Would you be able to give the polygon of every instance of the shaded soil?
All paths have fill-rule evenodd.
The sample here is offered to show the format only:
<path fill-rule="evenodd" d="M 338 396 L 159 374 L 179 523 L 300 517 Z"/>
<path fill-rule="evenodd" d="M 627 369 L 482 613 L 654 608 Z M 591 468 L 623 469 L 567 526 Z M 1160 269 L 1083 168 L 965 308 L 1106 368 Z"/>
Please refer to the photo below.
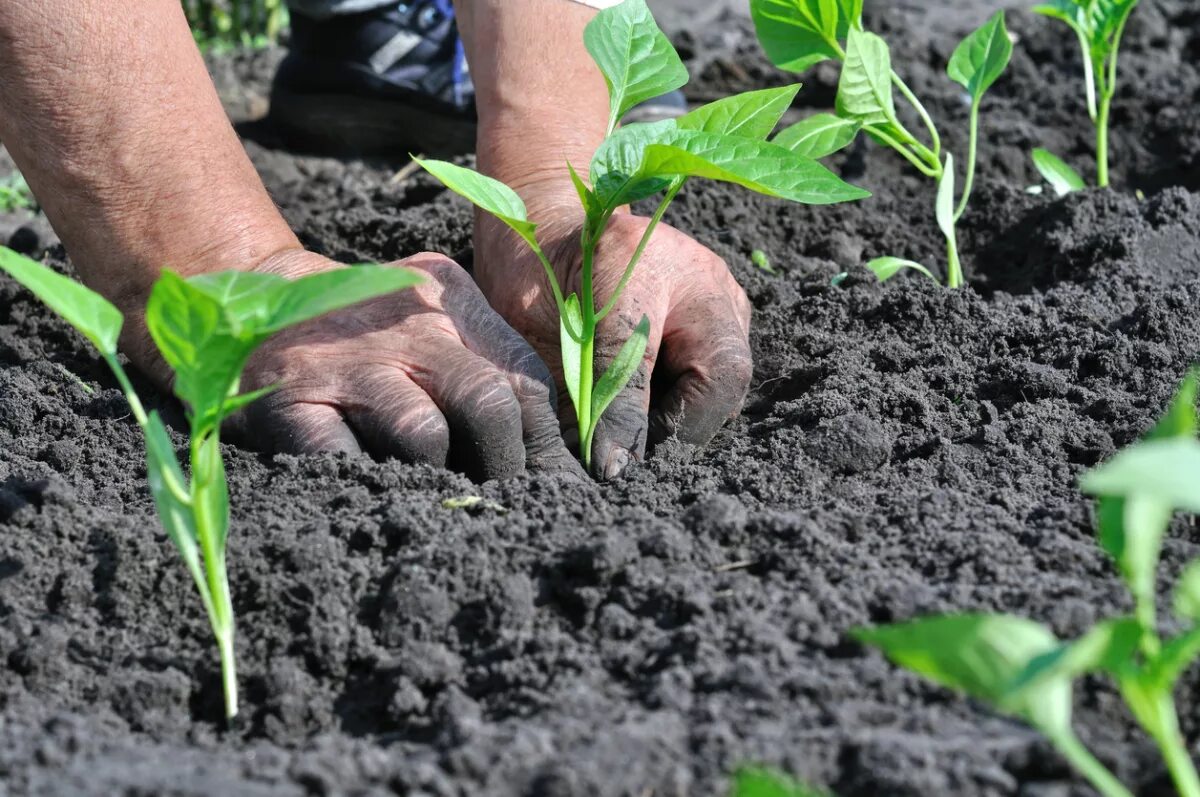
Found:
<path fill-rule="evenodd" d="M 1075 51 L 1049 22 L 1018 12 L 1009 21 L 1020 40 L 1012 69 L 986 104 L 980 187 L 962 236 L 972 289 L 949 293 L 914 277 L 878 286 L 859 264 L 882 253 L 940 262 L 930 187 L 871 145 L 844 155 L 835 165 L 876 194 L 857 206 L 795 208 L 710 184 L 689 188 L 669 217 L 725 257 L 755 303 L 756 381 L 745 412 L 705 451 L 667 442 L 625 479 L 599 488 L 526 478 L 479 485 L 451 472 L 359 459 L 269 457 L 227 448 L 235 523 L 230 552 L 246 721 L 231 732 L 221 730 L 214 646 L 184 570 L 157 526 L 144 483 L 141 440 L 110 377 L 82 340 L 7 280 L 0 280 L 0 794 L 311 794 L 668 797 L 723 794 L 726 773 L 747 760 L 776 764 L 848 796 L 1062 797 L 1090 794 L 1033 731 L 903 673 L 846 639 L 848 627 L 952 609 L 1002 610 L 1031 616 L 1070 636 L 1128 605 L 1110 565 L 1093 542 L 1091 506 L 1074 489 L 1078 476 L 1147 429 L 1200 349 L 1200 11 L 1191 0 L 1145 0 L 1128 34 L 1114 145 L 1117 191 L 1033 197 L 1028 148 L 1041 143 L 1087 166 L 1091 135 L 1077 90 Z M 459 253 L 470 245 L 470 211 L 420 175 L 393 182 L 396 165 L 298 157 L 253 141 L 247 146 L 291 223 L 312 247 L 346 260 L 395 258 L 425 249 Z M 871 25 L 892 39 L 896 61 L 961 152 L 966 106 L 940 70 L 959 36 L 984 16 L 981 5 L 908 2 L 871 10 Z M 1076 692 L 1080 734 L 1142 795 L 1170 794 L 1153 752 L 1103 682 L 1088 680 Z M 756 51 L 744 20 L 729 16 L 722 24 L 676 35 L 698 78 L 692 98 L 783 82 Z M 252 115 L 274 55 L 218 63 L 221 87 Z M 1200 533 L 1181 517 L 1166 547 L 1168 574 L 1200 552 Z M 805 77 L 804 104 L 830 102 L 837 73 L 822 67 Z M 1195 672 L 1179 690 L 1188 738 L 1200 738 Z M 442 499 L 479 494 L 504 509 L 446 510 Z M 771 277 L 748 264 L 751 249 L 764 248 L 782 273 Z"/>

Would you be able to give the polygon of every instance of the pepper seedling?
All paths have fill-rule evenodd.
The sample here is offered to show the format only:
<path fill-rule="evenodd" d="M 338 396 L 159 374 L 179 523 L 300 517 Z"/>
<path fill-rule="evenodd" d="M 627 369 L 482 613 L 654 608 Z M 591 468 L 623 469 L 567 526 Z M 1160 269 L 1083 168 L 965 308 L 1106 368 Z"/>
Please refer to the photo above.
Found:
<path fill-rule="evenodd" d="M 734 774 L 730 797 L 834 797 L 827 792 L 810 787 L 779 771 L 757 767 L 744 767 Z"/>
<path fill-rule="evenodd" d="M 773 139 L 774 143 L 813 158 L 825 158 L 852 143 L 861 131 L 897 152 L 921 173 L 936 183 L 935 219 L 947 243 L 946 286 L 956 289 L 964 282 L 957 238 L 957 223 L 966 212 L 975 182 L 981 99 L 1006 69 L 1013 51 L 1002 10 L 964 40 L 953 53 L 947 69 L 950 78 L 965 88 L 970 96 L 969 146 L 964 183 L 956 201 L 954 158 L 950 152 L 943 153 L 941 136 L 928 111 L 891 65 L 890 49 L 882 37 L 863 29 L 863 0 L 751 0 L 752 17 L 761 43 L 770 60 L 780 69 L 800 73 L 830 58 L 842 62 L 834 114 L 819 113 L 786 129 Z M 931 272 L 919 263 L 894 257 L 883 257 L 866 264 L 883 281 L 906 269 L 914 269 L 932 278 Z M 920 119 L 928 134 L 928 145 L 911 133 L 899 119 L 893 92 L 898 92 Z"/>
<path fill-rule="evenodd" d="M 881 649 L 894 662 L 941 684 L 962 691 L 1034 726 L 1106 797 L 1131 797 L 1132 792 L 1089 752 L 1071 728 L 1072 682 L 1085 674 L 1099 673 L 1111 676 L 1135 719 L 1157 744 L 1180 796 L 1200 797 L 1200 782 L 1179 727 L 1172 691 L 1183 672 L 1200 654 L 1200 559 L 1189 564 L 1176 586 L 1174 610 L 1187 629 L 1169 640 L 1159 635 L 1155 604 L 1157 567 L 1164 538 L 1175 510 L 1200 513 L 1200 442 L 1197 438 L 1197 377 L 1194 372 L 1185 382 L 1167 414 L 1146 438 L 1083 477 L 1082 490 L 1098 497 L 1099 544 L 1112 557 L 1133 598 L 1134 614 L 1103 621 L 1077 640 L 1061 643 L 1048 628 L 1026 619 L 1005 615 L 969 614 L 920 619 L 903 624 L 855 630 L 856 638 Z"/>
<path fill-rule="evenodd" d="M 1096 140 L 1097 182 L 1100 187 L 1109 187 L 1109 133 L 1111 108 L 1118 82 L 1118 65 L 1121 40 L 1128 22 L 1139 0 L 1051 0 L 1034 8 L 1035 12 L 1064 22 L 1076 35 L 1082 55 L 1087 109 L 1095 128 Z M 1085 183 L 1076 171 L 1058 158 L 1054 164 L 1043 156 L 1039 159 L 1035 151 L 1035 165 L 1057 191 L 1064 187 L 1079 191 Z M 1056 176 L 1064 178 L 1066 182 L 1056 182 Z"/>
<path fill-rule="evenodd" d="M 226 550 L 230 514 L 228 490 L 219 439 L 221 425 L 228 417 L 271 391 L 272 387 L 241 394 L 238 383 L 250 355 L 270 336 L 286 328 L 356 303 L 418 284 L 422 279 L 409 269 L 367 266 L 331 270 L 291 281 L 271 275 L 248 272 L 221 272 L 184 279 L 165 269 L 151 290 L 144 321 L 161 355 L 174 372 L 174 392 L 185 403 L 190 430 L 189 449 L 190 479 L 186 479 L 165 425 L 157 411 L 146 411 L 117 356 L 118 339 L 124 320 L 121 313 L 104 298 L 84 286 L 6 248 L 0 247 L 0 267 L 91 341 L 111 369 L 145 437 L 147 480 L 163 529 L 179 551 L 197 587 L 218 645 L 226 718 L 233 719 L 238 710 L 234 639 L 234 616 L 227 573 Z"/>
<path fill-rule="evenodd" d="M 618 126 L 619 121 L 634 105 L 686 85 L 689 74 L 672 45 L 656 24 L 644 0 L 629 0 L 597 13 L 584 32 L 585 45 L 607 82 L 610 98 L 606 137 L 591 160 L 588 185 L 569 162 L 566 166 L 582 206 L 581 263 L 578 291 L 567 294 L 536 238 L 537 225 L 528 218 L 524 201 L 506 185 L 469 169 L 442 161 L 414 159 L 446 186 L 505 223 L 531 248 L 543 267 L 559 313 L 562 366 L 566 386 L 576 414 L 582 459 L 590 467 L 593 436 L 604 412 L 642 364 L 650 330 L 649 318 L 643 317 L 607 369 L 596 379 L 594 353 L 597 326 L 613 312 L 659 222 L 689 177 L 698 177 L 733 183 L 765 195 L 808 204 L 844 202 L 868 197 L 869 193 L 849 185 L 813 159 L 766 140 L 793 101 L 799 85 L 740 94 L 706 105 L 674 120 Z M 600 305 L 593 286 L 596 250 L 611 219 L 625 204 L 663 195 L 612 294 Z"/>

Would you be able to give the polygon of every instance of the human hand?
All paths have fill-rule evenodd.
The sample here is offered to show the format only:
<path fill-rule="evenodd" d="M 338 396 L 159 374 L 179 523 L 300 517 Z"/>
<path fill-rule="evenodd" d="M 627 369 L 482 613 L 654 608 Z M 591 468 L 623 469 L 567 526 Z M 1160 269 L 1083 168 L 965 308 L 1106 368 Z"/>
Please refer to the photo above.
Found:
<path fill-rule="evenodd" d="M 596 477 L 609 480 L 645 456 L 646 446 L 672 436 L 695 445 L 707 444 L 728 419 L 740 411 L 752 377 L 752 358 L 748 341 L 751 305 L 720 257 L 679 231 L 659 225 L 612 313 L 599 324 L 596 342 L 597 367 L 601 372 L 624 344 L 643 315 L 650 319 L 649 343 L 640 369 L 599 420 L 591 452 Z M 480 213 L 476 221 L 476 278 L 494 308 L 523 336 L 554 372 L 560 389 L 559 412 L 568 441 L 578 443 L 574 412 L 562 380 L 558 310 L 544 271 L 534 256 L 501 223 Z M 579 239 L 582 216 L 566 201 L 538 212 L 540 243 L 554 265 L 565 295 L 578 290 L 581 269 Z M 599 305 L 611 296 L 650 220 L 623 213 L 614 216 L 598 248 L 594 267 L 595 293 Z"/>
<path fill-rule="evenodd" d="M 450 463 L 482 478 L 505 478 L 523 473 L 527 465 L 544 470 L 580 473 L 580 468 L 563 444 L 554 410 L 549 371 L 525 342 L 490 307 L 469 276 L 458 265 L 442 256 L 423 254 L 395 263 L 421 273 L 427 279 L 422 285 L 319 318 L 273 336 L 256 351 L 245 369 L 242 388 L 245 392 L 276 384 L 277 389 L 229 420 L 229 431 L 257 448 L 286 453 L 359 452 L 440 466 Z M 268 259 L 255 270 L 291 278 L 344 266 L 298 249 Z M 134 344 L 131 354 L 136 362 L 155 356 Z"/>

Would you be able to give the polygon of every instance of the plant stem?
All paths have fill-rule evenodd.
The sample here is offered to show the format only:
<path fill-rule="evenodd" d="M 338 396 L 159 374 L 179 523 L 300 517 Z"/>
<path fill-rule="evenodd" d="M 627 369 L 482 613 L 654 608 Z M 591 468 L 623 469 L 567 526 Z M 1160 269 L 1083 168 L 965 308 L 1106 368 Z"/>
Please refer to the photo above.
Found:
<path fill-rule="evenodd" d="M 969 149 L 967 169 L 960 202 L 955 212 L 954 218 L 956 222 L 965 214 L 973 188 L 977 163 L 979 117 L 980 107 L 980 98 L 975 98 L 972 104 L 970 115 Z"/>
<path fill-rule="evenodd" d="M 1155 740 L 1159 747 L 1172 779 L 1181 797 L 1200 797 L 1200 778 L 1188 753 L 1186 745 L 1181 733 L 1173 700 L 1169 694 L 1164 694 L 1157 697 L 1157 709 L 1154 713 L 1154 726 L 1146 726 L 1146 730 Z"/>
<path fill-rule="evenodd" d="M 1051 741 L 1059 751 L 1071 764 L 1081 774 L 1105 797 L 1133 797 L 1132 793 L 1100 762 L 1094 757 L 1073 732 L 1068 731 L 1050 737 Z"/>
<path fill-rule="evenodd" d="M 148 422 L 148 416 L 126 373 L 114 354 L 101 354 L 116 378 L 126 398 L 137 423 L 144 429 Z"/>
<path fill-rule="evenodd" d="M 1109 137 L 1108 133 L 1111 102 L 1111 97 L 1105 96 L 1101 100 L 1096 127 L 1097 144 L 1096 148 L 1098 185 L 1104 189 L 1110 185 L 1109 173 Z"/>
<path fill-rule="evenodd" d="M 597 323 L 605 318 L 614 308 L 620 296 L 623 292 L 655 230 L 669 206 L 678 194 L 686 182 L 686 178 L 676 178 L 672 183 L 648 224 L 617 286 L 607 303 L 596 315 Z"/>
<path fill-rule="evenodd" d="M 208 606 L 210 623 L 219 648 L 226 717 L 231 720 L 238 712 L 236 669 L 233 643 L 234 635 L 234 618 L 226 567 L 225 556 L 218 539 L 222 519 L 213 516 L 208 492 L 214 489 L 213 476 L 201 460 L 201 452 L 210 435 L 213 446 L 217 445 L 216 432 L 193 428 L 190 446 L 190 460 L 192 472 L 192 510 L 198 539 L 203 557 L 204 568 L 211 602 Z"/>
<path fill-rule="evenodd" d="M 947 251 L 948 255 L 947 272 L 947 287 L 953 289 L 961 287 L 963 283 L 963 273 L 958 248 L 956 232 L 952 230 L 950 235 L 947 236 Z"/>
<path fill-rule="evenodd" d="M 940 180 L 940 163 L 938 170 L 934 170 L 926 163 L 918 159 L 918 156 L 881 128 L 869 125 L 863 128 L 870 134 L 875 136 L 906 159 L 917 169 L 926 176 L 936 180 Z"/>
<path fill-rule="evenodd" d="M 591 445 L 596 419 L 591 417 L 592 397 L 594 382 L 594 346 L 596 326 L 596 319 L 593 283 L 594 253 L 602 227 L 585 240 L 583 249 L 580 297 L 581 313 L 581 336 L 577 417 L 581 449 L 585 466 L 591 468 Z"/>
<path fill-rule="evenodd" d="M 901 93 L 917 112 L 930 135 L 934 158 L 940 162 L 941 146 L 941 140 L 935 125 L 924 106 L 894 70 L 891 75 L 893 84 L 899 89 Z"/>

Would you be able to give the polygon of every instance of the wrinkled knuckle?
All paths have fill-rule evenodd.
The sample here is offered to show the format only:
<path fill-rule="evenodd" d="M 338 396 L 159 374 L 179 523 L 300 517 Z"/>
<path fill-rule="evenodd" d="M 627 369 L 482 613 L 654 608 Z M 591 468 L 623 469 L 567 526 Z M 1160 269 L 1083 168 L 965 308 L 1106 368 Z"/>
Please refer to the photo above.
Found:
<path fill-rule="evenodd" d="M 402 260 L 396 264 L 427 274 L 431 279 L 441 282 L 446 282 L 457 280 L 463 272 L 460 266 L 454 261 L 443 255 L 432 253 L 422 253 Z"/>
<path fill-rule="evenodd" d="M 484 423 L 489 425 L 516 422 L 519 426 L 521 413 L 519 403 L 507 378 L 500 373 L 477 378 L 469 391 L 466 401 L 468 405 L 465 409 L 480 418 Z"/>

